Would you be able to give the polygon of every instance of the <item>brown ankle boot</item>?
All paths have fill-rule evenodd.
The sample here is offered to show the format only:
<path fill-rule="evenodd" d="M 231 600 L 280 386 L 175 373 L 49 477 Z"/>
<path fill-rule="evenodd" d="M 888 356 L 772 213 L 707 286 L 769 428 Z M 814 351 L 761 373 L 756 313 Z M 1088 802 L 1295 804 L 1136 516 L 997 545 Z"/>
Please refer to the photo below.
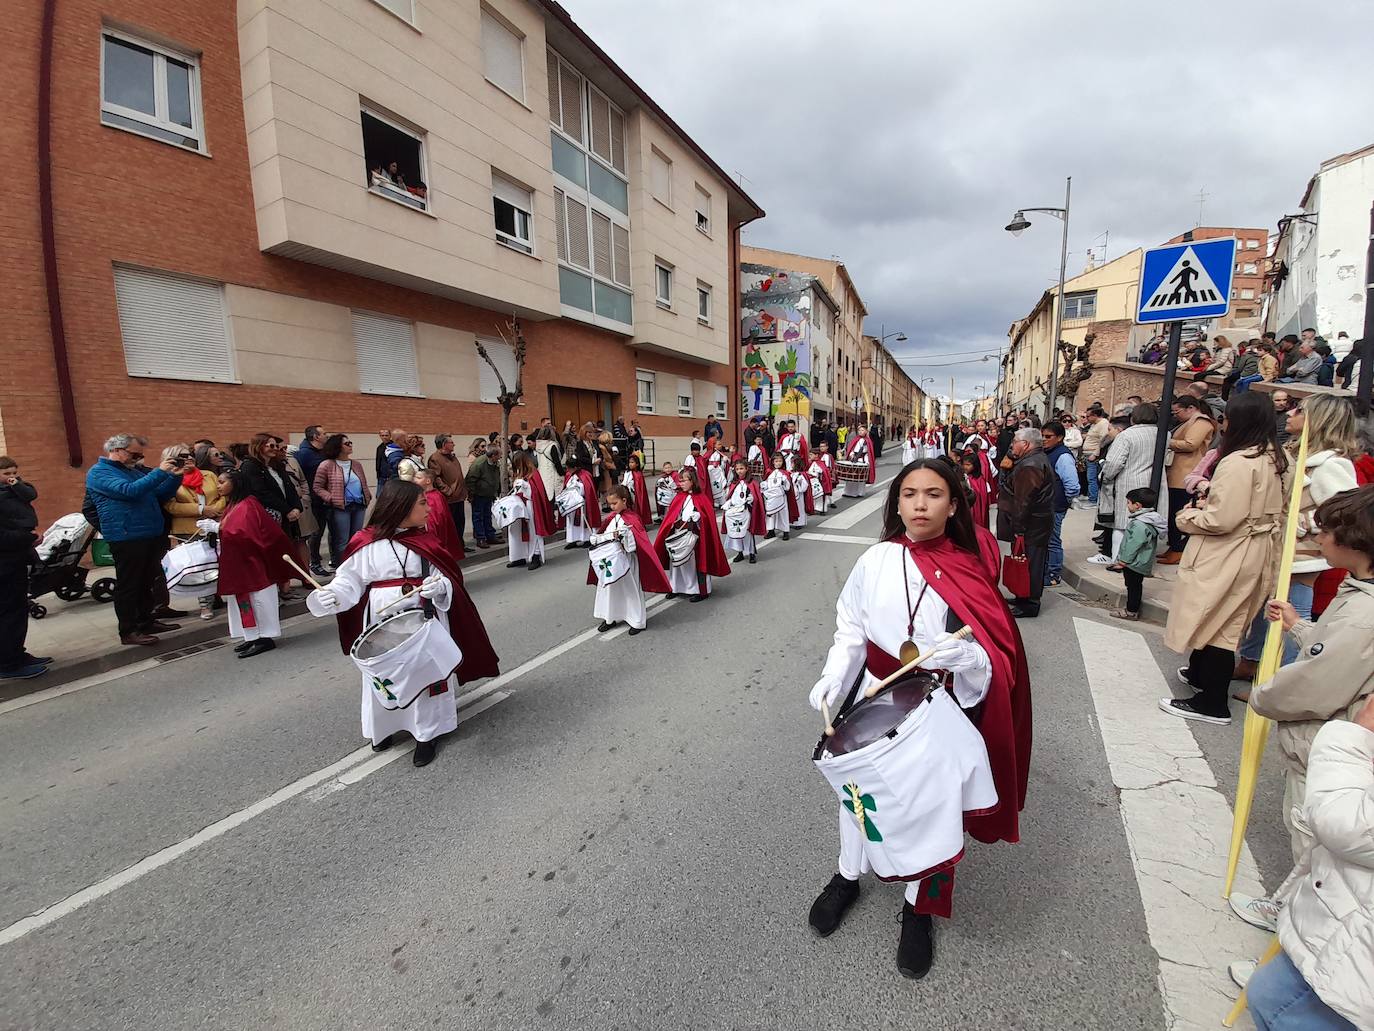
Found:
<path fill-rule="evenodd" d="M 1242 658 L 1238 660 L 1233 673 L 1232 680 L 1253 681 L 1257 671 L 1257 661 Z"/>

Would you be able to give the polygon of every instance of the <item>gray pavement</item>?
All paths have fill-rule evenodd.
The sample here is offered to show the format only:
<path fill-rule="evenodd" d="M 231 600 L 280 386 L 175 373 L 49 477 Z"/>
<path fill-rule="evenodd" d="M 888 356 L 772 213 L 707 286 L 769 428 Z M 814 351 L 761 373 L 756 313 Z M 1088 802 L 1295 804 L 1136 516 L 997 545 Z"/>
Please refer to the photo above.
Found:
<path fill-rule="evenodd" d="M 900 887 L 871 881 L 840 931 L 823 941 L 808 933 L 805 910 L 835 868 L 834 797 L 808 760 L 820 723 L 805 700 L 833 633 L 833 601 L 862 546 L 794 537 L 726 577 L 709 603 L 659 605 L 644 635 L 592 637 L 503 687 L 509 696 L 467 719 L 424 771 L 403 758 L 349 785 L 330 779 L 0 949 L 0 1027 L 30 1029 L 293 1028 L 731 1028 L 872 1027 L 1163 1028 L 1158 970 L 1071 620 L 1101 613 L 1049 591 L 1042 618 L 1023 625 L 1035 692 L 1036 746 L 1021 845 L 973 846 L 960 869 L 954 921 L 938 925 L 936 968 L 923 983 L 907 982 L 894 969 Z M 275 653 L 242 662 L 223 647 L 0 715 L 0 928 L 126 868 L 358 749 L 358 682 L 330 624 L 298 620 Z M 487 567 L 468 582 L 508 672 L 591 627 L 592 589 L 583 585 L 584 553 L 557 550 L 541 572 Z M 879 529 L 876 512 L 841 534 L 872 539 Z"/>

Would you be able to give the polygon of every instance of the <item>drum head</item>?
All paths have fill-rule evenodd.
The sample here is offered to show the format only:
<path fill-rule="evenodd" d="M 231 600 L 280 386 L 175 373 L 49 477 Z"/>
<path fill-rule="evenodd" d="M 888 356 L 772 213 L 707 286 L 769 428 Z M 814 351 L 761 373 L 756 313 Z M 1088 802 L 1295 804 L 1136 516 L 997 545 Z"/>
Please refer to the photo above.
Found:
<path fill-rule="evenodd" d="M 422 628 L 425 621 L 424 612 L 419 609 L 411 609 L 387 616 L 381 621 L 365 629 L 353 645 L 352 652 L 359 659 L 373 659 L 390 651 L 406 641 Z"/>
<path fill-rule="evenodd" d="M 889 688 L 870 699 L 859 698 L 853 706 L 833 721 L 835 735 L 821 738 L 814 757 L 818 758 L 824 753 L 839 755 L 851 753 L 882 739 L 896 730 L 934 691 L 943 689 L 944 679 L 931 672 L 918 670 L 902 678 Z"/>

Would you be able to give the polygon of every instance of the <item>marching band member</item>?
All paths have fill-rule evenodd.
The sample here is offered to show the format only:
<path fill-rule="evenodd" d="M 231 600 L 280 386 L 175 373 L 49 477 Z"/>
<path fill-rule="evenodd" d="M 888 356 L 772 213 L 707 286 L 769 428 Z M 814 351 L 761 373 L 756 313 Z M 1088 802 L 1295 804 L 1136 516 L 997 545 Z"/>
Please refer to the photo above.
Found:
<path fill-rule="evenodd" d="M 243 474 L 234 469 L 225 469 L 219 476 L 220 495 L 229 503 L 216 524 L 213 520 L 201 520 L 196 524 L 202 531 L 218 534 L 219 574 L 215 590 L 226 602 L 230 636 L 242 639 L 234 649 L 240 658 L 250 657 L 275 649 L 274 639 L 281 636 L 278 585 L 298 575 L 282 558 L 293 550 L 280 525 L 250 492 L 250 485 Z"/>
<path fill-rule="evenodd" d="M 794 472 L 803 467 L 810 460 L 805 439 L 797 430 L 797 424 L 795 420 L 788 420 L 783 426 L 778 443 L 778 452 L 784 455 L 786 462 L 786 469 L 790 472 Z"/>
<path fill-rule="evenodd" d="M 566 517 L 565 549 L 589 547 L 591 532 L 600 530 L 602 525 L 599 498 L 590 472 L 586 469 L 583 461 L 576 458 L 568 458 L 565 463 L 564 489 L 580 490 L 584 500 L 583 505 Z"/>
<path fill-rule="evenodd" d="M 710 595 L 712 578 L 729 575 L 729 566 L 714 519 L 714 511 L 692 467 L 684 467 L 678 474 L 680 491 L 665 515 L 654 543 L 655 550 L 668 575 L 672 590 L 668 596 L 690 595 L 692 602 L 703 601 Z M 680 565 L 672 565 L 667 548 L 667 538 L 679 529 L 692 529 L 699 535 L 694 550 L 694 559 Z"/>
<path fill-rule="evenodd" d="M 655 482 L 655 502 L 660 522 L 678 493 L 677 479 L 671 462 L 665 461 L 662 465 L 660 475 Z"/>
<path fill-rule="evenodd" d="M 961 457 L 960 462 L 971 496 L 971 514 L 976 525 L 989 529 L 989 509 L 991 501 L 995 496 L 995 487 L 989 487 L 989 480 L 985 475 L 977 452 L 965 451 Z"/>
<path fill-rule="evenodd" d="M 731 512 L 748 512 L 749 520 L 746 533 L 741 537 L 725 537 L 725 545 L 728 550 L 739 552 L 733 562 L 738 563 L 747 559 L 752 565 L 757 562 L 757 537 L 767 532 L 767 526 L 763 501 L 758 485 L 750 475 L 748 463 L 740 457 L 734 464 L 734 476 L 727 495 L 722 516 L 722 528 Z"/>
<path fill-rule="evenodd" d="M 830 452 L 828 441 L 821 441 L 818 445 L 818 459 L 824 467 L 828 477 L 827 506 L 832 506 L 838 503 L 838 499 L 834 497 L 834 487 L 837 481 L 835 456 Z"/>
<path fill-rule="evenodd" d="M 913 423 L 903 441 L 902 452 L 903 467 L 916 459 L 924 456 L 924 448 L 921 434 Z"/>
<path fill-rule="evenodd" d="M 909 978 L 924 977 L 934 960 L 932 915 L 951 916 L 956 864 L 963 858 L 965 830 L 982 842 L 1019 841 L 1019 812 L 1024 806 L 1031 740 L 1030 692 L 1025 655 L 1017 627 L 987 571 L 956 471 L 947 461 L 922 461 L 893 481 L 886 501 L 883 540 L 860 556 L 839 598 L 834 642 L 809 700 L 814 708 L 847 706 L 867 687 L 904 666 L 899 654 L 933 649 L 925 668 L 945 674 L 947 687 L 932 694 L 901 726 L 920 719 L 920 771 L 908 770 L 885 790 L 906 795 L 901 806 L 864 807 L 873 800 L 854 784 L 853 803 L 841 808 L 839 871 L 811 906 L 809 924 L 823 937 L 833 932 L 859 894 L 858 879 L 874 865 L 901 873 L 883 878 L 907 881 L 898 954 L 898 969 Z M 972 638 L 958 641 L 948 631 L 961 625 L 970 629 Z M 869 842 L 881 842 L 883 849 L 870 855 Z"/>
<path fill-rule="evenodd" d="M 928 426 L 923 425 L 923 430 L 922 434 L 924 457 L 928 460 L 938 457 L 944 452 L 943 441 L 944 437 L 942 425 Z"/>
<path fill-rule="evenodd" d="M 821 458 L 829 456 L 822 452 L 813 456 L 806 472 L 812 479 L 821 481 L 822 489 L 818 511 L 823 514 L 829 510 L 830 497 L 833 491 L 833 480 L 829 470 Z M 823 450 L 826 446 L 823 441 L 819 446 Z"/>
<path fill-rule="evenodd" d="M 790 540 L 790 527 L 797 517 L 797 507 L 792 480 L 785 468 L 785 458 L 780 451 L 772 456 L 773 469 L 765 479 L 762 490 L 766 493 L 774 493 L 781 491 L 785 496 L 785 504 L 775 512 L 766 513 L 766 538 L 771 539 L 780 533 L 783 540 Z"/>
<path fill-rule="evenodd" d="M 412 764 L 421 768 L 434 759 L 437 738 L 457 728 L 456 687 L 499 672 L 499 662 L 477 611 L 463 586 L 462 574 L 426 527 L 428 502 L 418 484 L 392 478 L 382 487 L 367 525 L 352 538 L 331 583 L 307 595 L 307 606 L 316 617 L 337 616 L 341 647 L 346 654 L 377 611 L 406 594 L 414 596 L 389 611 L 413 608 L 428 600 L 463 654 L 453 674 L 429 686 L 406 708 L 385 709 L 377 700 L 371 678 L 363 676 L 361 708 L 362 732 L 379 752 L 391 745 L 399 732 L 409 733 L 417 743 Z"/>
<path fill-rule="evenodd" d="M 720 447 L 720 438 L 714 436 L 707 439 L 708 452 L 706 456 L 707 471 L 714 505 L 717 509 L 724 504 L 730 466 L 728 454 Z"/>
<path fill-rule="evenodd" d="M 805 471 L 798 469 L 790 474 L 793 487 L 793 495 L 796 500 L 797 512 L 791 523 L 793 528 L 804 528 L 807 523 L 807 515 L 815 513 L 815 505 L 811 485 L 811 479 Z"/>
<path fill-rule="evenodd" d="M 544 539 L 556 532 L 556 521 L 553 507 L 548 498 L 534 459 L 526 452 L 516 453 L 512 463 L 513 479 L 512 492 L 523 500 L 531 518 L 516 519 L 507 529 L 509 553 L 508 568 L 525 565 L 532 571 L 541 567 L 545 562 Z"/>
<path fill-rule="evenodd" d="M 693 469 L 697 475 L 697 481 L 705 490 L 709 491 L 710 480 L 706 460 L 702 453 L 702 445 L 694 439 L 690 446 L 690 451 L 683 463 L 683 469 Z"/>
<path fill-rule="evenodd" d="M 621 479 L 621 484 L 631 491 L 631 508 L 638 516 L 643 526 L 649 526 L 653 520 L 648 492 L 639 454 L 631 453 L 627 460 L 627 468 Z"/>
<path fill-rule="evenodd" d="M 592 544 L 599 545 L 616 541 L 628 557 L 630 570 L 611 583 L 604 583 L 593 566 L 588 568 L 587 583 L 596 585 L 594 615 L 602 620 L 596 630 L 606 632 L 622 620 L 629 624 L 629 634 L 635 635 L 645 629 L 647 620 L 645 593 L 669 593 L 671 589 L 668 578 L 638 516 L 630 506 L 629 489 L 622 484 L 613 486 L 606 495 L 612 513 L 602 532 L 592 537 Z"/>
<path fill-rule="evenodd" d="M 772 466 L 771 457 L 762 442 L 762 435 L 760 434 L 749 447 L 746 459 L 753 473 L 761 479 L 768 474 Z"/>
<path fill-rule="evenodd" d="M 845 480 L 843 493 L 844 497 L 865 497 L 869 485 L 876 483 L 876 468 L 871 442 L 868 437 L 867 429 L 860 424 L 846 443 L 846 461 L 853 463 L 863 463 L 867 468 L 867 481 Z"/>
<path fill-rule="evenodd" d="M 438 539 L 443 550 L 448 554 L 454 565 L 458 564 L 466 555 L 452 518 L 448 513 L 447 500 L 434 486 L 433 474 L 427 466 L 420 466 L 403 460 L 398 471 L 399 478 L 415 482 L 424 491 L 428 510 L 426 529 Z"/>

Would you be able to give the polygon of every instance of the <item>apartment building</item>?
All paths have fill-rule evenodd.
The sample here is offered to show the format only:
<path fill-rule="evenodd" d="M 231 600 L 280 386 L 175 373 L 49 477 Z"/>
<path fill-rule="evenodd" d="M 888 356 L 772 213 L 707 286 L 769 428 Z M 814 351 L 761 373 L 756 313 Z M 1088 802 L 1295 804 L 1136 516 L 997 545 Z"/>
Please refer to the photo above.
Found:
<path fill-rule="evenodd" d="M 833 342 L 840 308 L 816 275 L 746 261 L 740 265 L 740 306 L 742 349 L 741 379 L 743 419 L 761 416 L 797 420 L 803 432 L 815 421 L 833 416 Z"/>
<path fill-rule="evenodd" d="M 864 336 L 866 356 L 862 367 L 863 385 L 867 388 L 871 405 L 871 418 L 881 426 L 888 428 L 903 427 L 919 421 L 925 406 L 924 393 L 906 372 L 878 337 Z"/>
<path fill-rule="evenodd" d="M 13 183 L 0 254 L 10 288 L 5 335 L 17 344 L 0 378 L 0 446 L 25 464 L 49 516 L 78 507 L 82 473 L 108 434 L 126 430 L 148 435 L 154 447 L 203 436 L 225 445 L 265 429 L 296 440 L 307 422 L 348 433 L 364 456 L 381 426 L 470 437 L 499 427 L 498 378 L 476 352 L 480 341 L 511 383 L 514 319 L 529 342 L 522 404 L 512 426 L 638 418 L 647 436 L 674 455 L 710 415 L 737 431 L 735 377 L 738 228 L 764 213 L 685 132 L 578 27 L 559 4 L 542 0 L 256 0 L 190 7 L 167 0 L 66 0 L 45 40 L 40 5 L 20 5 L 0 30 L 36 102 L 20 104 L 0 129 L 10 152 L 32 154 L 39 139 L 37 173 Z M 50 46 L 52 73 L 45 80 L 39 56 Z"/>
<path fill-rule="evenodd" d="M 1234 236 L 1238 240 L 1232 284 L 1230 320 L 1249 320 L 1260 316 L 1264 292 L 1264 268 L 1268 245 L 1268 230 L 1253 228 L 1196 227 L 1172 238 L 1164 243 L 1173 244 Z"/>

